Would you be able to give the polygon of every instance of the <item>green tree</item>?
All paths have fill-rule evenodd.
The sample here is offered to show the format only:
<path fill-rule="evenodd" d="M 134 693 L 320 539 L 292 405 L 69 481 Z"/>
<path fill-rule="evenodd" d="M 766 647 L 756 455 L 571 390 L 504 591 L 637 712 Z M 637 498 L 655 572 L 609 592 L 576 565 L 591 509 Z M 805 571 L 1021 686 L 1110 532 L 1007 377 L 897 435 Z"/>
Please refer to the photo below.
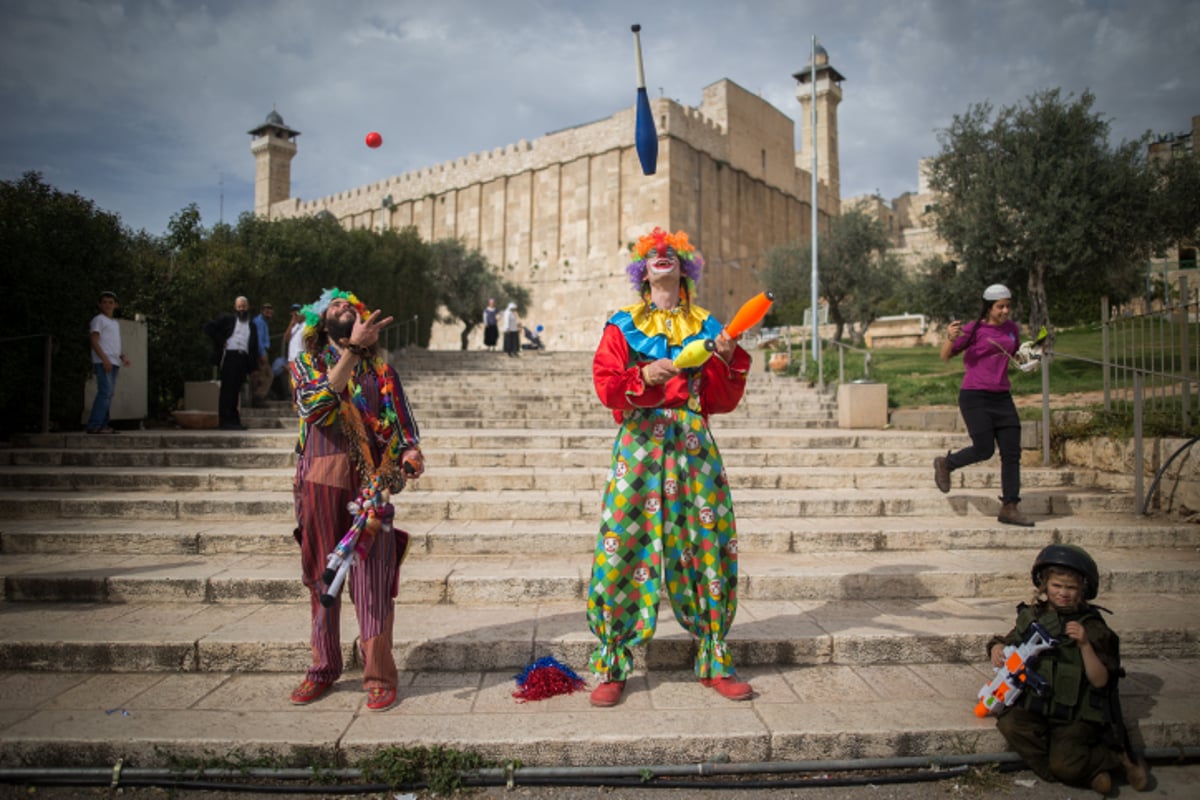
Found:
<path fill-rule="evenodd" d="M 523 313 L 530 303 L 530 294 L 528 290 L 501 277 L 479 249 L 468 249 L 460 240 L 444 239 L 433 243 L 433 267 L 438 302 L 446 309 L 442 321 L 448 324 L 458 321 L 464 325 L 460 338 L 461 350 L 468 350 L 470 332 L 480 324 L 488 297 L 503 297 L 516 304 L 518 312 Z"/>
<path fill-rule="evenodd" d="M 1159 190 L 1156 195 L 1157 203 L 1155 218 L 1161 226 L 1161 243 L 1183 243 L 1195 246 L 1200 233 L 1200 150 L 1194 150 L 1191 154 L 1183 155 L 1155 164 Z M 1193 147 L 1200 147 L 1200 143 L 1193 142 Z"/>
<path fill-rule="evenodd" d="M 9 378 L 0 385 L 0 435 L 7 440 L 14 432 L 40 429 L 43 394 L 42 381 L 45 334 L 52 337 L 52 383 L 50 389 L 50 420 L 55 429 L 77 429 L 83 408 L 83 385 L 91 370 L 88 323 L 97 312 L 98 293 L 111 289 L 125 305 L 130 295 L 128 233 L 117 216 L 103 211 L 77 193 L 64 193 L 46 184 L 39 173 L 30 171 L 17 180 L 0 182 L 0 273 L 5 289 L 0 295 L 0 312 L 4 320 L 3 345 L 0 349 L 0 371 Z M 132 311 L 126 306 L 118 314 L 127 315 Z"/>
<path fill-rule="evenodd" d="M 830 319 L 835 325 L 835 340 L 840 341 L 848 327 L 854 342 L 861 343 L 871 322 L 882 314 L 898 310 L 895 301 L 904 283 L 902 268 L 894 255 L 888 252 L 889 241 L 881 221 L 855 208 L 832 219 L 829 230 L 818 242 L 818 291 L 828 305 Z M 771 249 L 766 255 L 762 280 L 792 312 L 807 305 L 811 291 L 811 245 L 794 244 Z"/>
<path fill-rule="evenodd" d="M 1078 100 L 1064 99 L 1057 88 L 1032 95 L 1024 105 L 1004 108 L 994 116 L 988 103 L 972 106 L 940 133 L 941 151 L 931 162 L 928 182 L 940 198 L 935 210 L 937 231 L 966 265 L 958 280 L 967 280 L 979 290 L 988 283 L 1006 283 L 1027 306 L 1029 328 L 1035 330 L 1044 325 L 1052 331 L 1050 295 L 1057 291 L 1072 299 L 1060 309 L 1081 303 L 1095 309 L 1100 295 L 1107 294 L 1120 302 L 1134 290 L 1147 253 L 1162 239 L 1163 229 L 1156 219 L 1156 179 L 1145 158 L 1145 139 L 1112 147 L 1108 141 L 1109 124 L 1092 110 L 1094 96 L 1086 91 Z"/>

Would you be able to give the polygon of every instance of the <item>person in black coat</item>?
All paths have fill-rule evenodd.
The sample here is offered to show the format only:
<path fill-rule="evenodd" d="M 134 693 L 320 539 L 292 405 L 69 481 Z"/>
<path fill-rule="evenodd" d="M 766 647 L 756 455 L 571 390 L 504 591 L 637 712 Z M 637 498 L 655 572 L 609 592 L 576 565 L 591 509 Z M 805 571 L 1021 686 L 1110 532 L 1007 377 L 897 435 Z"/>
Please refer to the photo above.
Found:
<path fill-rule="evenodd" d="M 224 430 L 246 430 L 241 422 L 238 407 L 238 400 L 242 386 L 258 360 L 259 347 L 256 326 L 251 322 L 249 300 L 240 295 L 235 301 L 235 313 L 222 315 L 204 324 L 204 331 L 213 343 L 209 361 L 220 369 L 220 388 L 218 406 L 220 428 Z"/>

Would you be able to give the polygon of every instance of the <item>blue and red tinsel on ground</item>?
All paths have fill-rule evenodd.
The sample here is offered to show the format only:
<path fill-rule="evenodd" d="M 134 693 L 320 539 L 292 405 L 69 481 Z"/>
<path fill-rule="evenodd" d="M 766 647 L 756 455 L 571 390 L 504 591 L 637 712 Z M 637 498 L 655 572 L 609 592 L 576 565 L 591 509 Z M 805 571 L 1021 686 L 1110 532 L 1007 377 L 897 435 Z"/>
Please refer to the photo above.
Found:
<path fill-rule="evenodd" d="M 569 694 L 585 688 L 585 681 L 572 670 L 551 656 L 547 656 L 537 660 L 528 666 L 520 673 L 514 676 L 519 689 L 512 695 L 520 702 L 539 700 L 563 694 Z"/>

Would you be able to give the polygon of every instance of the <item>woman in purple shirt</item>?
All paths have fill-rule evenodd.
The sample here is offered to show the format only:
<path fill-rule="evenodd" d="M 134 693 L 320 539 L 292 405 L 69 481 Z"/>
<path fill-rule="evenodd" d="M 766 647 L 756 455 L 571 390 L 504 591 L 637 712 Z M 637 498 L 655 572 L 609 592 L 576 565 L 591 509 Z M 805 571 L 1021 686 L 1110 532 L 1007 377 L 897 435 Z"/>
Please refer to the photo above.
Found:
<path fill-rule="evenodd" d="M 941 358 L 947 361 L 955 355 L 963 354 L 965 373 L 959 396 L 959 408 L 972 442 L 971 446 L 934 459 L 934 476 L 937 487 L 945 494 L 951 489 L 951 471 L 992 458 L 998 444 L 1000 450 L 1002 495 L 998 519 L 1001 523 L 1032 527 L 1034 523 L 1019 512 L 1020 493 L 1021 425 L 1011 394 L 1008 376 L 1008 363 L 1019 347 L 1019 326 L 1009 318 L 1012 294 L 1007 287 L 995 283 L 983 292 L 983 304 L 978 319 L 965 325 L 956 320 L 949 324 L 946 338 L 941 345 Z"/>

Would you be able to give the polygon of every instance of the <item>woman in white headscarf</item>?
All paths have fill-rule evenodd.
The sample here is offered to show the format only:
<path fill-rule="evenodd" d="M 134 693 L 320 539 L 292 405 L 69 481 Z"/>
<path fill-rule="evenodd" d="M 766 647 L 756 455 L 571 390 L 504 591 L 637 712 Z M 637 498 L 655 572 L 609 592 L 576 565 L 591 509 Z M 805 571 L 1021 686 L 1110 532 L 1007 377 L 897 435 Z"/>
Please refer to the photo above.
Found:
<path fill-rule="evenodd" d="M 941 358 L 946 361 L 961 353 L 963 357 L 965 372 L 959 395 L 959 409 L 972 441 L 969 447 L 934 459 L 935 484 L 944 494 L 951 489 L 951 471 L 991 458 L 998 446 L 1001 458 L 1001 507 L 997 518 L 1000 523 L 1031 527 L 1035 524 L 1018 510 L 1020 496 L 1021 423 L 1013 401 L 1007 368 L 1019 345 L 1019 325 L 1010 319 L 1012 293 L 1005 285 L 995 284 L 985 289 L 979 318 L 965 325 L 957 320 L 950 322 L 941 349 Z"/>
<path fill-rule="evenodd" d="M 511 302 L 506 307 L 503 317 L 503 351 L 511 357 L 519 357 L 519 320 L 516 311 L 517 307 L 515 303 Z"/>

